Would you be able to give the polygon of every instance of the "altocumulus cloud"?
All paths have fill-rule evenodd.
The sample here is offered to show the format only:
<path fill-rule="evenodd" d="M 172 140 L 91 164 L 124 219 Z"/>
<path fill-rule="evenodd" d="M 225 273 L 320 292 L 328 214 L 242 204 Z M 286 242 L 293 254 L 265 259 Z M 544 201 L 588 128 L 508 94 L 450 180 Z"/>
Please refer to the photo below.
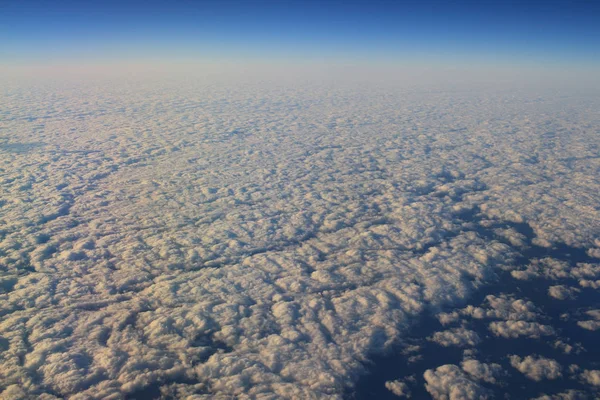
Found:
<path fill-rule="evenodd" d="M 45 83 L 4 82 L 0 101 L 3 117 L 0 150 L 0 380 L 3 398 L 119 398 L 150 387 L 175 397 L 216 398 L 244 395 L 250 398 L 338 398 L 354 383 L 370 354 L 388 351 L 422 312 L 463 301 L 473 289 L 494 278 L 496 269 L 510 270 L 526 243 L 545 249 L 558 243 L 598 254 L 600 183 L 596 145 L 600 106 L 596 98 L 496 90 L 436 91 L 380 85 L 279 83 L 234 83 L 108 80 L 101 82 L 49 81 Z M 463 318 L 489 319 L 492 333 L 511 337 L 552 335 L 533 303 L 503 295 L 488 298 L 481 307 L 470 307 L 439 317 L 447 322 Z M 497 366 L 469 360 L 460 366 L 446 365 L 426 371 L 427 390 L 436 398 L 486 398 L 499 373 Z M 557 259 L 537 259 L 513 272 L 520 279 L 574 277 L 581 287 L 597 287 L 600 265 L 586 262 L 573 269 Z M 561 367 L 550 359 L 512 357 L 513 366 L 534 380 L 559 377 Z M 442 345 L 474 346 L 480 340 L 475 332 L 451 327 L 431 337 Z M 548 294 L 559 299 L 577 293 L 574 289 L 555 288 Z M 387 386 L 396 394 L 408 395 L 404 384 L 392 381 Z M 596 329 L 596 314 L 589 314 L 581 328 Z M 596 371 L 583 372 L 581 380 L 595 386 Z"/>

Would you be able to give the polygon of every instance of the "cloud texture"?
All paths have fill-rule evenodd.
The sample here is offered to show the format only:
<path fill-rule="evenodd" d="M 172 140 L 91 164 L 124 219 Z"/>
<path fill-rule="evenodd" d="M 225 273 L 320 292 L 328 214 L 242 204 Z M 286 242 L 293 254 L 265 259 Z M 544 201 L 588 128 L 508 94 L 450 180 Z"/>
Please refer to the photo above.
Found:
<path fill-rule="evenodd" d="M 191 82 L 51 81 L 41 84 L 3 82 L 0 103 L 2 118 L 0 134 L 0 384 L 5 398 L 118 398 L 152 388 L 175 397 L 216 398 L 244 395 L 250 398 L 338 398 L 356 379 L 369 355 L 388 350 L 424 310 L 461 302 L 476 287 L 494 278 L 494 270 L 514 268 L 514 261 L 527 241 L 544 248 L 560 243 L 598 253 L 600 174 L 597 154 L 598 100 L 575 96 L 560 98 L 546 94 L 492 90 L 447 91 L 328 83 L 272 83 L 217 84 L 200 80 Z M 535 320 L 536 307 L 520 299 L 488 298 L 489 307 L 463 310 L 474 318 L 492 318 L 490 332 L 505 336 L 545 336 L 554 331 Z M 436 398 L 484 398 L 487 392 L 478 381 L 492 382 L 495 368 L 468 363 L 464 367 L 444 366 L 427 372 L 428 391 Z M 566 275 L 578 277 L 582 285 L 596 285 L 599 265 L 583 262 L 572 272 L 555 260 L 543 259 L 516 273 L 522 277 Z M 534 378 L 553 378 L 561 372 L 551 361 L 514 359 L 514 367 Z M 475 345 L 478 334 L 454 329 L 431 338 L 443 345 Z M 390 391 L 404 390 L 398 384 L 390 384 Z M 568 293 L 556 288 L 554 298 Z M 595 382 L 591 371 L 584 379 Z"/>

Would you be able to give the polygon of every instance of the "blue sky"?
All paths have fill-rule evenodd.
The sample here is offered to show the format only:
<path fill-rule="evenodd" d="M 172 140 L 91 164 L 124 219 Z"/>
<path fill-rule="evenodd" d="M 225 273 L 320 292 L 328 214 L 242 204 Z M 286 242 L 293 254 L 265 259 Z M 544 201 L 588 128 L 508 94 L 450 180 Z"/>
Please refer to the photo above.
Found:
<path fill-rule="evenodd" d="M 66 60 L 199 59 L 342 59 L 438 62 L 480 62 L 503 63 L 523 62 L 597 64 L 600 60 L 600 1 L 594 1 L 403 1 L 363 0 L 285 1 L 126 1 L 64 1 L 0 0 L 0 63 L 57 62 Z"/>

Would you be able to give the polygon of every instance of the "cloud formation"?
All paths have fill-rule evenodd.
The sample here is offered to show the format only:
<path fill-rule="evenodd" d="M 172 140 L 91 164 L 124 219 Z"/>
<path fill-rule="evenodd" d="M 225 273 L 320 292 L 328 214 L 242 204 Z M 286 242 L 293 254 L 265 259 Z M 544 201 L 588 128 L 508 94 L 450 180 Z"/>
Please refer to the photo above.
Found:
<path fill-rule="evenodd" d="M 405 398 L 411 398 L 411 392 L 406 383 L 396 380 L 392 381 L 388 381 L 385 383 L 385 387 L 396 396 L 398 397 Z"/>
<path fill-rule="evenodd" d="M 500 364 L 492 363 L 483 363 L 477 360 L 473 359 L 466 359 L 461 364 L 462 369 L 466 372 L 473 378 L 477 380 L 489 383 L 494 384 L 498 383 L 498 379 L 505 374 Z"/>
<path fill-rule="evenodd" d="M 511 365 L 520 372 L 530 379 L 537 381 L 545 380 L 546 379 L 551 380 L 559 378 L 562 376 L 562 369 L 560 365 L 557 361 L 540 356 L 532 356 L 520 357 L 516 355 L 509 356 Z"/>
<path fill-rule="evenodd" d="M 435 400 L 465 400 L 486 399 L 490 398 L 491 393 L 457 366 L 448 364 L 439 367 L 434 370 L 430 369 L 425 372 L 424 376 L 426 383 L 426 389 Z"/>
<path fill-rule="evenodd" d="M 455 346 L 460 347 L 465 347 L 474 346 L 478 344 L 481 340 L 479 336 L 476 332 L 462 328 L 456 328 L 450 330 L 442 331 L 434 333 L 435 334 L 431 337 L 427 339 L 438 344 L 445 347 Z"/>
<path fill-rule="evenodd" d="M 555 285 L 549 287 L 548 291 L 548 295 L 558 300 L 574 299 L 576 295 L 580 290 L 576 288 L 569 287 L 564 285 Z"/>
<path fill-rule="evenodd" d="M 582 320 L 577 322 L 577 325 L 582 328 L 587 330 L 594 331 L 600 329 L 600 310 L 589 310 L 584 313 L 592 319 Z"/>
<path fill-rule="evenodd" d="M 549 248 L 560 243 L 594 255 L 600 249 L 596 137 L 589 134 L 598 126 L 596 100 L 585 97 L 563 98 L 477 89 L 462 92 L 316 82 L 213 82 L 198 78 L 187 82 L 122 80 L 94 81 L 2 82 L 0 148 L 0 381 L 4 397 L 118 398 L 153 389 L 178 397 L 217 398 L 236 396 L 287 398 L 339 398 L 357 379 L 370 355 L 388 351 L 425 311 L 461 304 L 474 290 L 495 279 L 497 270 L 510 270 L 526 246 Z M 456 311 L 456 316 L 490 320 L 490 331 L 507 337 L 552 335 L 533 303 L 505 295 L 488 297 L 483 305 Z M 492 383 L 495 367 L 470 364 L 440 367 L 427 373 L 428 390 L 435 396 L 457 398 L 488 394 L 481 382 Z M 599 264 L 585 261 L 574 268 L 555 258 L 541 258 L 515 274 L 521 278 L 575 276 L 581 287 L 594 287 L 600 275 Z M 442 345 L 476 346 L 479 336 L 467 330 L 450 328 L 431 337 Z M 518 361 L 519 368 L 529 372 L 534 361 Z"/>

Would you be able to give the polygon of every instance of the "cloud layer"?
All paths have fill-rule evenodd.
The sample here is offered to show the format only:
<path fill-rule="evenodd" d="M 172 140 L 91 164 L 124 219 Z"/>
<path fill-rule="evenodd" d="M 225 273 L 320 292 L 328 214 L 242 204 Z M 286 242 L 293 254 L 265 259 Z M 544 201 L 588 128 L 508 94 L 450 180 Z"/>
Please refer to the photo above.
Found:
<path fill-rule="evenodd" d="M 266 398 L 342 397 L 343 390 L 353 384 L 370 354 L 388 351 L 423 311 L 462 302 L 473 289 L 492 279 L 497 268 L 511 269 L 528 240 L 542 249 L 561 243 L 594 255 L 600 250 L 598 150 L 596 136 L 589 134 L 599 126 L 597 100 L 494 90 L 447 91 L 355 85 L 251 83 L 232 85 L 204 82 L 49 82 L 42 86 L 4 83 L 0 104 L 3 114 L 0 136 L 0 384 L 5 398 L 27 397 L 115 398 L 152 389 L 178 397 L 214 398 L 243 395 Z M 488 327 L 493 335 L 534 337 L 554 335 L 553 329 L 538 321 L 534 304 L 504 296 L 487 298 L 487 306 L 462 309 L 455 315 L 494 319 Z M 479 382 L 493 382 L 496 367 L 467 362 L 462 366 L 444 366 L 427 372 L 427 389 L 435 398 L 484 398 L 487 392 Z M 582 287 L 596 284 L 600 270 L 596 263 L 581 263 L 571 271 L 558 260 L 542 259 L 514 273 L 522 279 L 562 276 L 577 277 Z M 443 345 L 473 346 L 480 340 L 476 333 L 452 327 L 431 337 Z M 556 376 L 556 368 L 528 358 L 514 361 L 515 368 L 533 378 Z M 574 289 L 553 289 L 550 295 L 559 299 L 577 293 Z M 582 328 L 596 329 L 596 315 L 591 313 Z M 390 391 L 403 392 L 404 386 L 390 382 Z M 581 378 L 595 385 L 594 371 Z"/>

